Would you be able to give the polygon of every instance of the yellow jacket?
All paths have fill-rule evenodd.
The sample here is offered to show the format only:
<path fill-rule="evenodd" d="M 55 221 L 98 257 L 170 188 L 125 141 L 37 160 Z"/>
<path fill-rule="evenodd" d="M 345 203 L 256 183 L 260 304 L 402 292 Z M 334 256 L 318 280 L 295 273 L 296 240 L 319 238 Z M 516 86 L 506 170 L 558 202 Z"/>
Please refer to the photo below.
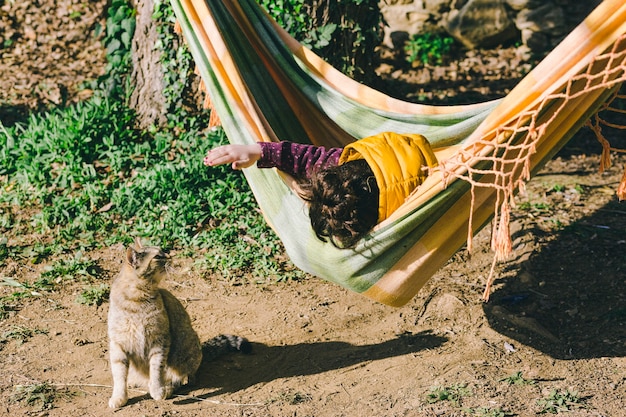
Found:
<path fill-rule="evenodd" d="M 405 200 L 412 191 L 423 183 L 428 174 L 428 167 L 433 167 L 437 165 L 437 160 L 428 141 L 424 136 L 417 134 L 401 134 L 389 132 L 385 132 L 380 134 L 364 138 L 347 145 L 340 156 L 339 164 L 358 159 L 365 159 L 373 171 L 380 193 L 378 222 L 388 218 Z"/>

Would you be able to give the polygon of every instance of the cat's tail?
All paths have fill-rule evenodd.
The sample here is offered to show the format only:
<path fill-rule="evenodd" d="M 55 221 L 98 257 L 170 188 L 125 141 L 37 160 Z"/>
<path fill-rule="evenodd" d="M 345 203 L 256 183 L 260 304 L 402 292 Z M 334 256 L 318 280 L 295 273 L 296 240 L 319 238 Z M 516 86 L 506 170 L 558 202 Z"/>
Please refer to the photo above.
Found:
<path fill-rule="evenodd" d="M 246 354 L 252 353 L 252 345 L 246 338 L 239 336 L 224 334 L 215 337 L 206 341 L 202 344 L 203 361 L 209 361 L 229 352 L 240 352 Z"/>

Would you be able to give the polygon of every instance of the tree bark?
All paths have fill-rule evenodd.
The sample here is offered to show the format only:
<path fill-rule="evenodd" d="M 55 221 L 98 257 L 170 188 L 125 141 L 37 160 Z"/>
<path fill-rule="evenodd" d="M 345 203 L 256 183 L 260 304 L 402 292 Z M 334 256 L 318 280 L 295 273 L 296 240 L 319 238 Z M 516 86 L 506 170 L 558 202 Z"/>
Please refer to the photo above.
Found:
<path fill-rule="evenodd" d="M 133 87 L 129 102 L 129 106 L 135 110 L 137 115 L 137 122 L 140 128 L 146 129 L 153 125 L 162 126 L 167 122 L 167 114 L 166 101 L 163 95 L 163 79 L 162 66 L 160 62 L 160 51 L 156 47 L 158 40 L 157 30 L 152 17 L 154 9 L 154 0 L 134 0 L 134 6 L 137 12 L 136 26 L 132 44 L 132 71 L 130 77 L 130 82 Z"/>

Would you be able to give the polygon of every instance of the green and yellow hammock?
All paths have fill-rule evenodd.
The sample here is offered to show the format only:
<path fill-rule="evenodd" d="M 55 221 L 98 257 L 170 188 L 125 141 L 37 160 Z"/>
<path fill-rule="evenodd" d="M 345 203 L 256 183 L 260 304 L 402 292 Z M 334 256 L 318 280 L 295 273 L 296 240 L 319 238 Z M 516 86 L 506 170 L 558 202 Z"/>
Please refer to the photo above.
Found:
<path fill-rule="evenodd" d="M 606 0 L 502 100 L 459 106 L 427 106 L 394 99 L 349 79 L 291 38 L 252 0 L 171 0 L 182 32 L 194 58 L 215 111 L 231 143 L 286 140 L 325 146 L 343 146 L 356 139 L 387 131 L 424 134 L 430 141 L 441 164 L 390 218 L 378 225 L 354 250 L 341 250 L 316 238 L 310 226 L 305 203 L 296 194 L 293 180 L 274 169 L 249 168 L 244 172 L 265 217 L 280 238 L 294 264 L 305 271 L 388 305 L 401 306 L 410 300 L 428 280 L 464 244 L 471 246 L 471 236 L 493 218 L 492 246 L 501 260 L 511 251 L 508 230 L 508 207 L 515 192 L 569 140 L 594 112 L 613 95 L 626 75 L 626 3 L 622 0 Z"/>

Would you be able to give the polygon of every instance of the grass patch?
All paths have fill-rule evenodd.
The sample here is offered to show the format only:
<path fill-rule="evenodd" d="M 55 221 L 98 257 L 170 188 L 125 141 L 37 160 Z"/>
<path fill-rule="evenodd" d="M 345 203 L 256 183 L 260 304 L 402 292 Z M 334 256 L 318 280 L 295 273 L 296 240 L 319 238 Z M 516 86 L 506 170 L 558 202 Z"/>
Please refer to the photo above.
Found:
<path fill-rule="evenodd" d="M 242 174 L 223 167 L 207 169 L 202 165 L 202 159 L 208 149 L 226 142 L 223 132 L 203 132 L 200 125 L 178 136 L 171 131 L 156 132 L 152 135 L 130 129 L 133 119 L 130 110 L 102 98 L 79 104 L 69 109 L 56 110 L 43 116 L 32 116 L 28 125 L 5 129 L 8 134 L 0 135 L 0 176 L 3 188 L 10 190 L 0 195 L 0 205 L 11 217 L 19 217 L 22 206 L 34 213 L 28 225 L 22 224 L 21 234 L 31 233 L 51 236 L 53 241 L 24 249 L 22 255 L 37 263 L 56 253 L 83 251 L 118 243 L 129 243 L 136 234 L 166 248 L 178 247 L 203 252 L 209 257 L 219 259 L 227 251 L 234 265 L 218 263 L 208 265 L 215 270 L 229 270 L 230 275 L 238 274 L 237 269 L 252 269 L 257 260 L 277 255 L 283 250 L 277 238 L 267 227 Z M 76 261 L 56 266 L 50 275 L 61 275 L 90 272 Z M 258 262 L 262 267 L 260 274 L 272 273 L 279 274 L 281 265 Z M 2 241 L 0 248 L 0 262 L 8 256 L 7 241 Z M 243 253 L 243 241 L 253 255 Z"/>
<path fill-rule="evenodd" d="M 507 377 L 500 380 L 501 382 L 505 382 L 510 385 L 533 385 L 537 382 L 536 381 L 531 379 L 527 379 L 523 378 L 523 375 L 521 371 L 518 371 L 513 374 Z"/>
<path fill-rule="evenodd" d="M 7 215 L 17 219 L 25 206 L 33 213 L 29 223 L 21 222 L 20 234 L 47 235 L 51 240 L 24 248 L 21 254 L 35 264 L 55 254 L 84 251 L 117 243 L 130 243 L 133 236 L 139 236 L 161 247 L 183 249 L 189 254 L 202 255 L 211 271 L 230 277 L 251 273 L 263 276 L 282 276 L 291 273 L 279 259 L 283 251 L 282 244 L 266 224 L 243 175 L 227 167 L 205 168 L 201 162 L 208 149 L 227 142 L 223 131 L 204 131 L 200 120 L 180 134 L 168 129 L 151 133 L 132 130 L 133 113 L 120 103 L 113 103 L 103 97 L 40 116 L 31 116 L 29 123 L 2 130 L 7 134 L 0 134 L 0 184 L 7 192 L 0 193 L 0 206 Z M 44 278 L 59 277 L 70 274 L 90 274 L 89 266 L 76 260 L 57 265 Z M 7 241 L 0 243 L 0 263 L 8 251 Z"/>
<path fill-rule="evenodd" d="M 26 342 L 34 336 L 38 334 L 47 334 L 46 330 L 35 328 L 30 328 L 23 326 L 13 326 L 12 329 L 7 331 L 0 336 L 0 347 L 6 343 L 11 340 L 16 340 L 20 345 Z"/>
<path fill-rule="evenodd" d="M 14 386 L 14 391 L 9 400 L 10 402 L 17 403 L 24 403 L 30 406 L 36 406 L 41 410 L 48 410 L 54 408 L 54 401 L 62 396 L 65 397 L 70 397 L 73 395 L 67 391 L 62 392 L 52 385 L 45 382 L 41 383 L 28 385 L 18 385 Z"/>
<path fill-rule="evenodd" d="M 109 299 L 110 291 L 110 286 L 107 284 L 101 284 L 98 286 L 89 286 L 86 288 L 77 296 L 76 301 L 77 303 L 90 306 L 100 306 Z"/>
<path fill-rule="evenodd" d="M 464 382 L 447 387 L 441 386 L 432 387 L 426 398 L 427 402 L 431 404 L 444 401 L 449 402 L 454 406 L 460 406 L 462 398 L 471 395 L 471 391 Z"/>
<path fill-rule="evenodd" d="M 567 390 L 563 391 L 559 390 L 552 390 L 548 396 L 537 401 L 538 405 L 541 407 L 540 414 L 550 413 L 551 414 L 556 414 L 569 411 L 576 408 L 580 408 L 582 405 L 582 400 L 578 393 Z"/>
<path fill-rule="evenodd" d="M 55 283 L 67 280 L 87 280 L 98 275 L 98 270 L 96 262 L 90 259 L 83 257 L 83 253 L 79 251 L 74 256 L 64 259 L 58 260 L 51 265 L 46 267 L 39 280 L 35 284 L 51 286 Z"/>

